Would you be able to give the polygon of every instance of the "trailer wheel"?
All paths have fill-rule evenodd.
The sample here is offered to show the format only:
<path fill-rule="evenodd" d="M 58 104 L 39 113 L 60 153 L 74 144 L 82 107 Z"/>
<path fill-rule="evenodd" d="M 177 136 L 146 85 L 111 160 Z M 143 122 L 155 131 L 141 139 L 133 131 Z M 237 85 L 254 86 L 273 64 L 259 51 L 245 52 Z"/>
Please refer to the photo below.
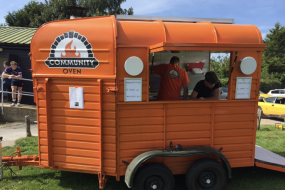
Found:
<path fill-rule="evenodd" d="M 174 190 L 175 188 L 175 182 L 174 177 L 171 171 L 167 167 L 162 164 L 156 163 L 152 163 L 144 166 L 139 170 L 138 171 L 135 176 L 132 190 Z"/>
<path fill-rule="evenodd" d="M 188 170 L 186 174 L 186 184 L 188 189 L 191 190 L 219 190 L 223 189 L 226 183 L 227 179 L 226 173 L 222 165 L 216 161 L 211 159 L 201 159 L 192 164 Z"/>

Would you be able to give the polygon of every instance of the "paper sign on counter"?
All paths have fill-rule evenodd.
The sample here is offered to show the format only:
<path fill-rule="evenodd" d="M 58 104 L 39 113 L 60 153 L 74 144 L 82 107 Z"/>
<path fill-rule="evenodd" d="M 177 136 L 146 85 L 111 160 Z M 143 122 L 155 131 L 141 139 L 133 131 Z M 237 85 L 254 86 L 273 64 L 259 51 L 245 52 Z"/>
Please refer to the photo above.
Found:
<path fill-rule="evenodd" d="M 69 87 L 69 94 L 70 108 L 73 108 L 84 109 L 84 103 L 83 88 L 81 87 Z"/>

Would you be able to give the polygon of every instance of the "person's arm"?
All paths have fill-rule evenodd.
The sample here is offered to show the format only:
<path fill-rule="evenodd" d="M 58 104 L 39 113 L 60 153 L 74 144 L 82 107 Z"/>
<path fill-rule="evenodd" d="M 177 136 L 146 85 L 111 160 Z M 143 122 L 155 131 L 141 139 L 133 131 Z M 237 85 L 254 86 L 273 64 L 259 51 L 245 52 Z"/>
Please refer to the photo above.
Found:
<path fill-rule="evenodd" d="M 214 96 L 205 98 L 203 99 L 207 100 L 220 100 L 220 88 L 218 88 L 214 90 Z"/>
<path fill-rule="evenodd" d="M 14 75 L 12 75 L 14 79 L 18 79 L 22 78 L 22 74 L 16 76 Z"/>
<path fill-rule="evenodd" d="M 183 100 L 187 100 L 188 92 L 188 84 L 183 84 L 183 90 L 184 88 L 183 96 Z"/>
<path fill-rule="evenodd" d="M 5 71 L 1 74 L 4 76 L 6 76 L 6 78 L 10 76 L 7 72 L 6 74 Z"/>
<path fill-rule="evenodd" d="M 197 92 L 193 90 L 191 94 L 189 99 L 192 100 L 196 100 L 197 98 L 198 92 Z"/>

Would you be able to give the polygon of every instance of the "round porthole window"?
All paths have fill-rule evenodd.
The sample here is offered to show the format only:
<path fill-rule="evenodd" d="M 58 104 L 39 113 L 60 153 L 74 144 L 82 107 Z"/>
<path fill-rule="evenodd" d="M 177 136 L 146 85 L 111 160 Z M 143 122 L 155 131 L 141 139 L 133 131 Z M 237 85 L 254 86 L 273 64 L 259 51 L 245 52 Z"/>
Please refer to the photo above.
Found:
<path fill-rule="evenodd" d="M 128 74 L 132 76 L 136 76 L 140 74 L 143 70 L 144 65 L 143 64 L 142 60 L 140 58 L 133 56 L 134 57 L 130 57 L 126 60 L 125 65 L 125 70 Z"/>
<path fill-rule="evenodd" d="M 240 68 L 242 73 L 246 75 L 251 75 L 254 71 L 255 73 L 255 71 L 257 67 L 257 63 L 255 59 L 251 57 L 246 57 L 241 59 Z"/>

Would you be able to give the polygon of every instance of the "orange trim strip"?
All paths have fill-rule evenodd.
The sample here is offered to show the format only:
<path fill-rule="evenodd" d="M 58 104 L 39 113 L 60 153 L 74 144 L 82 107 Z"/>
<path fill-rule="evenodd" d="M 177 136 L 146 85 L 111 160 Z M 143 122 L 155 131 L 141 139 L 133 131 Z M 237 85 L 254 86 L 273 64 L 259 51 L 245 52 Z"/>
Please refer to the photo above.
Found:
<path fill-rule="evenodd" d="M 268 169 L 282 172 L 285 172 L 285 168 L 277 167 L 278 166 L 273 166 L 261 163 L 260 163 L 256 161 L 255 164 L 256 167 L 259 167 Z"/>
<path fill-rule="evenodd" d="M 70 75 L 54 74 L 33 74 L 33 77 L 44 78 L 51 78 L 55 77 L 60 78 L 92 78 L 99 79 L 97 78 L 106 79 L 116 79 L 116 76 L 109 76 L 105 75 L 107 76 L 90 75 Z"/>

